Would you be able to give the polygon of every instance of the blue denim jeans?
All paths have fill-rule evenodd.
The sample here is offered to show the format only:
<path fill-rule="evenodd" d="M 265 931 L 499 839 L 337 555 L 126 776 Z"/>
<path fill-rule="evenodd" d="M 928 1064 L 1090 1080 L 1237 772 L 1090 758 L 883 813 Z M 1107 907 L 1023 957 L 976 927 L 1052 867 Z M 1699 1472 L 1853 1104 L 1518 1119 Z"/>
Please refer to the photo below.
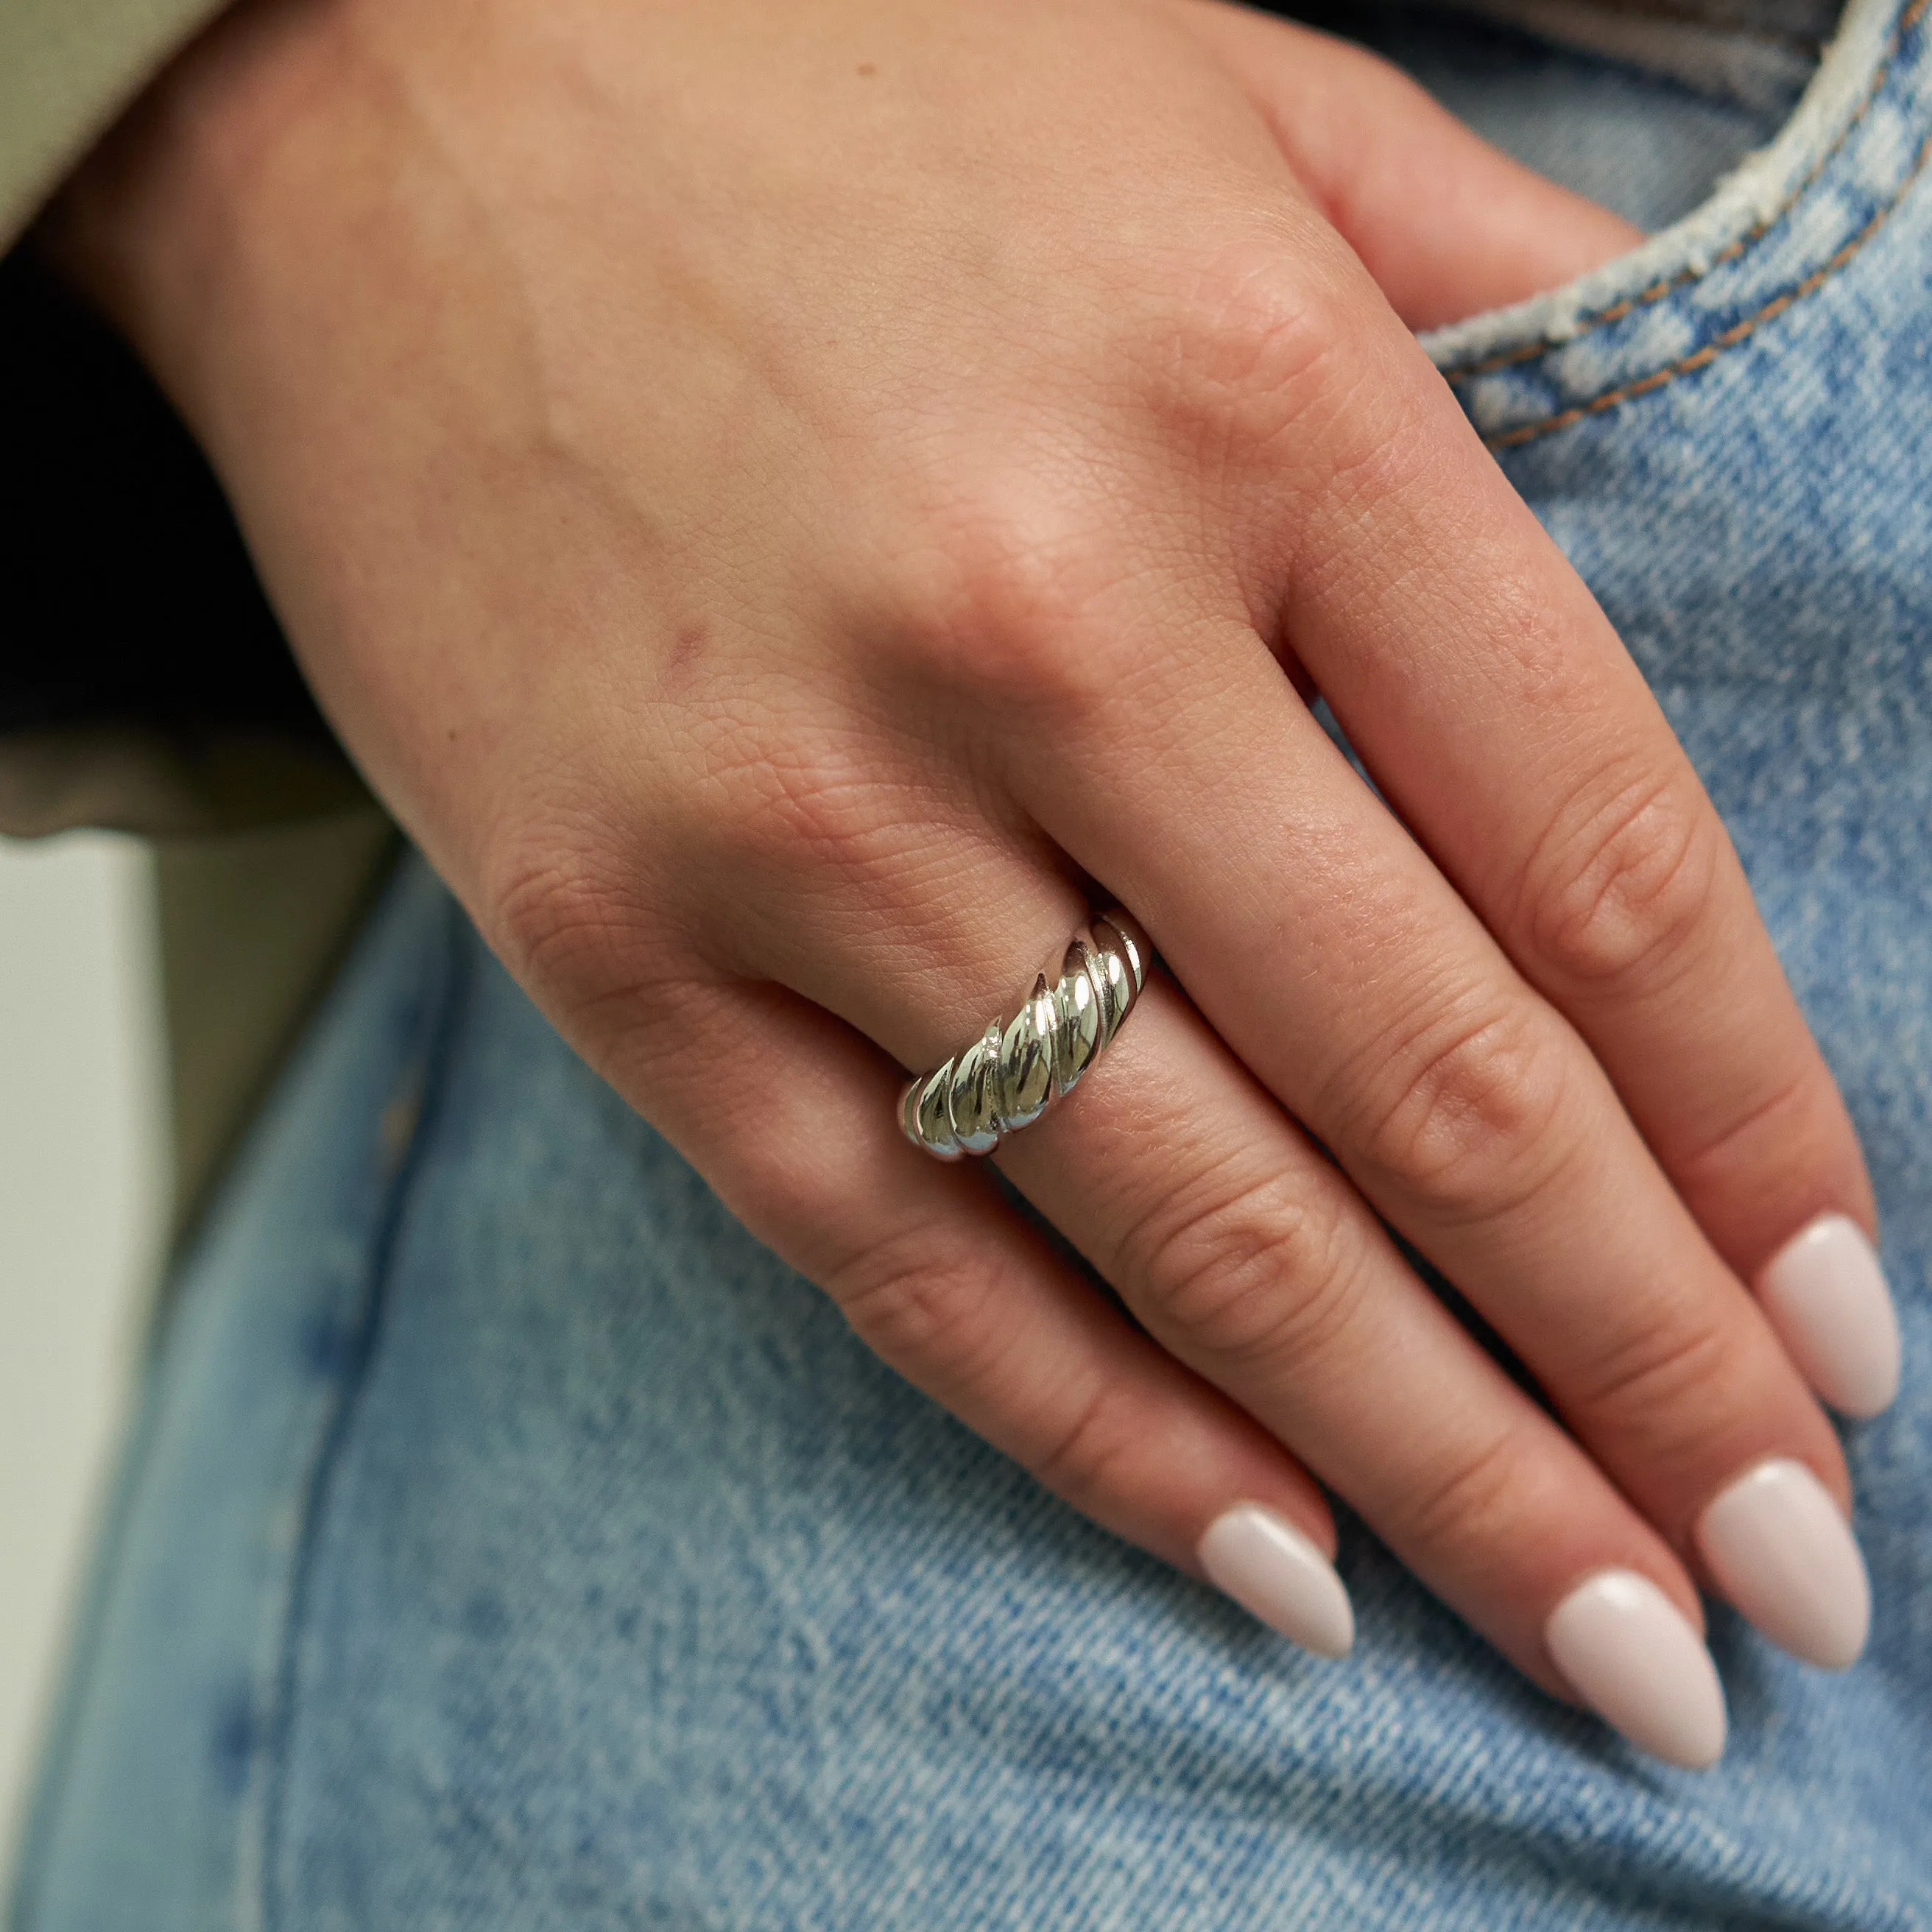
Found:
<path fill-rule="evenodd" d="M 1771 150 L 1678 226 L 1563 296 L 1448 331 L 1430 345 L 1511 476 L 1582 569 L 1641 662 L 1730 822 L 1801 999 L 1847 1093 L 1874 1168 L 1909 1358 L 1900 1402 L 1848 1440 L 1876 1610 L 1868 1656 L 1842 1678 L 1805 1670 L 1714 1612 L 1733 1741 L 1714 1773 L 1672 1772 L 1531 1689 L 1345 1519 L 1341 1558 L 1360 1636 L 1340 1666 L 1294 1652 L 1222 1600 L 1088 1526 L 874 1362 L 820 1298 L 746 1235 L 683 1162 L 578 1063 L 497 968 L 427 870 L 407 863 L 258 1130 L 194 1256 L 158 1352 L 23 1862 L 17 1932 L 441 1932 L 441 1928 L 1064 1928 L 1932 1927 L 1932 190 L 1921 176 L 1932 114 L 1928 1 L 1859 0 L 1837 53 Z"/>

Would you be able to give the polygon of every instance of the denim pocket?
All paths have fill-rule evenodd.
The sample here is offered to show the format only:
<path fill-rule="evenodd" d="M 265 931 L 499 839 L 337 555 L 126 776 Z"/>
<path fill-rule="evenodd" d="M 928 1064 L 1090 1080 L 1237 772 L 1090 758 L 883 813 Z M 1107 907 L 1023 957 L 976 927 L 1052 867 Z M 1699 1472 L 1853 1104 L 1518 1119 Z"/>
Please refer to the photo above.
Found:
<path fill-rule="evenodd" d="M 1766 331 L 1842 276 L 1885 231 L 1932 157 L 1932 32 L 1927 0 L 1852 0 L 1838 35 L 1792 116 L 1774 141 L 1725 179 L 1702 206 L 1636 250 L 1553 292 L 1435 332 L 1424 343 L 1492 448 L 1507 451 L 1628 406 L 1700 374 L 1744 345 L 1766 346 Z"/>

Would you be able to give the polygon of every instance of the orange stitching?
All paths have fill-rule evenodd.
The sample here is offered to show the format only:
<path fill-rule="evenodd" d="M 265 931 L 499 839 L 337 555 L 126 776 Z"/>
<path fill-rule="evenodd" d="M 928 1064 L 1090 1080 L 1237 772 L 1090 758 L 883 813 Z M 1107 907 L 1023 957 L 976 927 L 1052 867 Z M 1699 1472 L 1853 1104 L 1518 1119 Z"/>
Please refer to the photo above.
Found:
<path fill-rule="evenodd" d="M 1616 322 L 1733 260 L 1768 234 L 1814 184 L 1870 112 L 1889 74 L 1904 37 L 1920 21 L 1932 0 L 1912 0 L 1896 21 L 1862 99 L 1837 136 L 1778 208 L 1721 250 L 1701 268 L 1688 268 L 1651 284 L 1597 314 L 1582 320 L 1561 340 L 1548 336 L 1471 364 L 1444 371 L 1445 379 L 1453 385 L 1526 362 L 1568 345 L 1584 334 Z"/>
<path fill-rule="evenodd" d="M 1932 158 L 1932 136 L 1928 136 L 1892 197 L 1875 211 L 1865 225 L 1823 265 L 1752 314 L 1726 329 L 1699 350 L 1676 362 L 1550 417 L 1483 439 L 1489 448 L 1498 451 L 1518 446 L 1649 393 L 1709 364 L 1720 354 L 1745 340 L 1758 329 L 1813 292 L 1849 263 L 1887 221 Z"/>

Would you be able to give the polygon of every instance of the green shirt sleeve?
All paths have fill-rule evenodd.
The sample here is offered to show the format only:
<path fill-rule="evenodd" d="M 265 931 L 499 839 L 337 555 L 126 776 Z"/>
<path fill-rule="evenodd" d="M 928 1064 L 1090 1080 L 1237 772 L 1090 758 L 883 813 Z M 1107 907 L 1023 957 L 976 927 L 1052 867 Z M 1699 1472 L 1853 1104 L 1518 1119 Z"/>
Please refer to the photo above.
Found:
<path fill-rule="evenodd" d="M 0 0 L 0 454 L 13 506 L 0 523 L 0 569 L 9 586 L 0 625 L 0 837 L 94 824 L 166 835 L 156 861 L 160 949 L 170 1046 L 177 1227 L 193 1214 L 325 979 L 394 848 L 394 835 L 362 789 L 303 692 L 214 482 L 185 431 L 126 350 L 40 269 L 21 238 L 62 182 L 173 55 L 220 12 L 225 0 Z"/>
<path fill-rule="evenodd" d="M 224 0 L 7 0 L 0 8 L 0 249 L 11 246 L 69 172 L 173 54 L 221 10 Z"/>
<path fill-rule="evenodd" d="M 0 0 L 0 454 L 12 507 L 0 524 L 0 572 L 8 586 L 0 662 L 0 835 L 37 836 L 82 824 L 178 834 L 304 818 L 368 800 L 308 694 L 258 584 L 222 492 L 191 438 L 127 348 L 39 263 L 26 231 L 67 175 L 173 55 L 220 10 L 224 0 Z"/>

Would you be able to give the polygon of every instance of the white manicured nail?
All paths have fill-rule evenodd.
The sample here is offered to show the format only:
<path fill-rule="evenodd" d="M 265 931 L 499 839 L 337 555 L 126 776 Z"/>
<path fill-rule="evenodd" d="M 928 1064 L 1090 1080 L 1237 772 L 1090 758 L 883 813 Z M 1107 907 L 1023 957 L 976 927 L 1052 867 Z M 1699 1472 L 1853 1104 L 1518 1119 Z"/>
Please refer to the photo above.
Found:
<path fill-rule="evenodd" d="M 1900 1335 L 1892 1300 L 1873 1245 L 1856 1222 L 1834 1213 L 1818 1217 L 1785 1245 L 1762 1270 L 1756 1287 L 1760 1299 L 1790 1355 L 1821 1399 L 1839 1412 L 1858 1418 L 1875 1416 L 1890 1404 L 1898 1390 L 1900 1360 Z"/>
<path fill-rule="evenodd" d="M 1832 1498 L 1809 1468 L 1792 1460 L 1774 1460 L 1758 1465 L 1723 1491 L 1704 1510 L 1696 1531 L 1698 1546 L 1725 1597 L 1769 1640 L 1798 1658 L 1828 1670 L 1844 1670 L 1856 1661 L 1864 1648 L 1869 1627 L 1870 1599 L 1866 1567 L 1850 1528 Z"/>
<path fill-rule="evenodd" d="M 1262 1621 L 1298 1645 L 1327 1658 L 1342 1658 L 1352 1648 L 1354 1634 L 1352 1608 L 1346 1588 L 1329 1562 L 1308 1537 L 1274 1510 L 1246 1503 L 1230 1509 L 1214 1520 L 1202 1538 L 1197 1551 L 1204 1570 L 1218 1587 Z"/>
<path fill-rule="evenodd" d="M 1544 1634 L 1550 1654 L 1571 1685 L 1604 1718 L 1641 1749 L 1676 1765 L 1700 1770 L 1716 1763 L 1724 1748 L 1727 1723 L 1724 1694 L 1714 1663 L 1693 1628 L 1654 1582 L 1630 1570 L 1610 1569 L 1598 1573 L 1574 1588 L 1551 1612 Z"/>

